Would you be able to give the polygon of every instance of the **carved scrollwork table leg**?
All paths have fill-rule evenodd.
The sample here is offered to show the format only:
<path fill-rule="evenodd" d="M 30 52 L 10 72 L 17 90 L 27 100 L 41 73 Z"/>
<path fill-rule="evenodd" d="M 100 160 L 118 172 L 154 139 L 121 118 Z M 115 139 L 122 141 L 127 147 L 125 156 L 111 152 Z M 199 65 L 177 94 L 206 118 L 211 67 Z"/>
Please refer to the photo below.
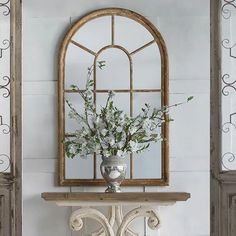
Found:
<path fill-rule="evenodd" d="M 116 219 L 116 206 L 111 206 L 109 209 L 109 218 L 108 216 L 110 226 L 113 227 Z M 100 228 L 100 229 L 95 232 L 92 233 L 91 236 L 106 236 L 105 232 L 104 231 L 103 227 Z"/>
<path fill-rule="evenodd" d="M 148 225 L 151 229 L 156 230 L 160 227 L 160 220 L 157 214 L 152 208 L 148 207 L 139 207 L 134 209 L 130 211 L 123 217 L 122 206 L 111 206 L 110 211 L 109 220 L 102 213 L 95 209 L 87 207 L 85 207 L 75 210 L 72 214 L 70 218 L 70 226 L 72 230 L 77 231 L 81 230 L 83 227 L 83 219 L 88 218 L 96 220 L 101 226 L 101 228 L 95 232 L 92 233 L 91 236 L 115 236 L 113 229 L 115 223 L 117 224 L 118 228 L 116 236 L 139 236 L 139 234 L 132 231 L 129 227 L 132 221 L 139 217 L 148 217 Z"/>
<path fill-rule="evenodd" d="M 120 226 L 122 224 L 124 216 L 123 215 L 122 206 L 116 206 L 116 221 L 118 226 Z M 128 236 L 138 236 L 140 235 L 136 233 L 132 230 L 128 228 L 127 228 L 125 232 L 125 235 Z"/>
<path fill-rule="evenodd" d="M 132 221 L 139 217 L 148 217 L 148 225 L 151 229 L 156 230 L 160 227 L 160 221 L 159 217 L 156 212 L 152 209 L 148 207 L 139 207 L 127 213 L 123 219 L 123 220 L 117 232 L 117 236 L 124 236 L 126 231 L 128 227 Z"/>
<path fill-rule="evenodd" d="M 70 218 L 70 226 L 72 230 L 77 231 L 81 230 L 83 226 L 83 218 L 88 218 L 93 219 L 100 223 L 104 231 L 106 236 L 115 236 L 115 235 L 112 228 L 107 219 L 102 213 L 95 209 L 90 208 L 86 207 L 87 208 L 81 208 L 73 212 Z"/>

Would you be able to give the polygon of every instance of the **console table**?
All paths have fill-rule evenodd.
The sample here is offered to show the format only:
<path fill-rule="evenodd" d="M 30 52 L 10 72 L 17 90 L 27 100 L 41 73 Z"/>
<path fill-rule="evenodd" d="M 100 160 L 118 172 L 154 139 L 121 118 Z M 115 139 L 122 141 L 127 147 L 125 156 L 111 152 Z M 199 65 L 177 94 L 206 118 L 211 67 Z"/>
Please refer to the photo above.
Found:
<path fill-rule="evenodd" d="M 187 201 L 190 197 L 190 193 L 180 192 L 138 192 L 116 193 L 94 193 L 66 192 L 46 192 L 41 195 L 44 200 L 55 203 L 59 206 L 78 206 L 80 208 L 72 212 L 70 219 L 70 228 L 75 231 L 79 231 L 83 226 L 83 218 L 90 218 L 98 221 L 101 225 L 100 229 L 92 234 L 92 236 L 139 236 L 129 228 L 130 223 L 138 217 L 148 217 L 148 225 L 151 229 L 156 230 L 160 227 L 160 218 L 155 208 L 162 205 L 171 205 L 179 201 Z M 108 219 L 99 211 L 93 208 L 91 208 L 97 206 L 110 206 L 110 213 Z M 139 206 L 130 211 L 124 216 L 122 210 L 122 206 L 126 206 L 128 205 Z M 113 227 L 116 222 L 118 229 L 115 235 Z"/>

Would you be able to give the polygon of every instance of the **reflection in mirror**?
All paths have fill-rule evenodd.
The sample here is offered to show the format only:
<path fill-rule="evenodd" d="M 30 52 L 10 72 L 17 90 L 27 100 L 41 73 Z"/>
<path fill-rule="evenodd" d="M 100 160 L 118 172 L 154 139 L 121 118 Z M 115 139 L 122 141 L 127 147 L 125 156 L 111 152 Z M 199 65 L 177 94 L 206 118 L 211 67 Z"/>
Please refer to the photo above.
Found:
<path fill-rule="evenodd" d="M 65 88 L 70 90 L 70 86 L 73 84 L 77 85 L 80 89 L 85 89 L 87 74 L 87 68 L 91 66 L 93 64 L 94 56 L 90 54 L 84 50 L 72 43 L 71 42 L 68 46 L 66 54 L 65 63 Z"/>
<path fill-rule="evenodd" d="M 79 158 L 77 157 L 73 159 L 66 158 L 65 167 L 66 167 L 65 171 L 65 175 L 67 179 L 91 179 L 94 177 L 93 160 L 93 156 L 89 156 L 85 159 Z"/>
<path fill-rule="evenodd" d="M 97 89 L 106 89 L 110 90 L 121 89 L 129 89 L 130 85 L 130 62 L 128 57 L 125 53 L 125 52 L 118 48 L 107 48 L 98 56 L 97 61 L 105 61 L 106 66 L 105 66 L 103 70 L 98 69 L 96 70 L 97 78 Z"/>
<path fill-rule="evenodd" d="M 92 20 L 91 20 L 85 24 L 76 32 L 72 38 L 73 41 L 77 42 L 95 52 L 97 52 L 102 48 L 105 46 L 110 44 L 111 38 L 111 31 L 110 33 L 111 25 L 111 17 L 109 16 L 105 16 L 103 17 L 99 17 Z"/>
<path fill-rule="evenodd" d="M 156 142 L 158 143 L 152 143 L 148 149 L 143 152 L 139 154 L 134 154 L 134 158 L 133 156 L 134 162 L 134 170 L 133 177 L 134 179 L 157 178 L 161 178 L 161 166 L 162 162 L 161 153 L 161 142 Z M 146 103 L 153 107 L 160 108 L 161 106 L 161 98 L 160 93 L 156 93 L 153 92 L 149 93 L 135 93 L 134 96 L 134 115 L 138 114 L 140 111 L 143 106 L 144 108 L 144 103 Z"/>
<path fill-rule="evenodd" d="M 65 132 L 68 133 L 72 133 L 77 129 L 81 128 L 81 124 L 80 123 L 75 121 L 75 119 L 71 119 L 69 116 L 69 111 L 70 111 L 69 107 L 65 101 Z M 84 110 L 84 102 L 82 98 L 79 93 L 66 93 L 65 98 L 65 99 L 69 101 L 77 111 L 83 112 Z"/>
<path fill-rule="evenodd" d="M 133 62 L 133 69 L 134 85 L 134 89 L 160 89 L 161 87 L 161 67 L 156 65 L 161 65 L 161 61 L 159 49 L 157 45 L 153 43 L 153 44 L 134 54 L 132 58 Z"/>
<path fill-rule="evenodd" d="M 142 25 L 134 20 L 131 19 L 127 17 L 117 16 L 115 16 L 115 44 L 119 45 L 127 49 L 130 53 L 134 51 L 138 48 L 154 40 L 154 39 L 150 32 Z"/>
<path fill-rule="evenodd" d="M 130 103 L 129 99 L 130 97 L 129 93 L 116 93 L 113 99 L 115 107 L 116 105 L 117 107 L 117 108 L 122 110 L 127 114 L 129 114 L 130 110 Z M 97 93 L 97 97 L 96 104 L 97 109 L 100 109 L 101 106 L 104 106 L 108 95 L 108 93 Z"/>

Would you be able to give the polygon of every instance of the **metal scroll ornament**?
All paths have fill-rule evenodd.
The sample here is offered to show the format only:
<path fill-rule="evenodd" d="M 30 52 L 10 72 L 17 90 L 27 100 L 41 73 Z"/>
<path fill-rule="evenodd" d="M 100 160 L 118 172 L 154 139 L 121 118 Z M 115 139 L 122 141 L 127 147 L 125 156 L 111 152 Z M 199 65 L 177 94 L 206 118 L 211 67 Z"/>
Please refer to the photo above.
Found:
<path fill-rule="evenodd" d="M 9 125 L 4 123 L 3 121 L 3 117 L 1 115 L 0 117 L 0 135 L 1 133 L 4 134 L 9 134 L 10 132 L 10 126 Z"/>
<path fill-rule="evenodd" d="M 10 0 L 5 0 L 7 1 L 0 1 L 0 11 L 3 10 L 2 12 L 3 16 L 8 16 L 10 13 L 10 7 L 9 6 Z"/>
<path fill-rule="evenodd" d="M 8 39 L 4 39 L 1 44 L 3 45 L 0 45 L 0 59 L 3 58 L 3 51 L 5 51 L 10 48 L 10 41 Z"/>
<path fill-rule="evenodd" d="M 3 91 L 2 97 L 3 96 L 4 98 L 8 98 L 10 94 L 9 83 L 10 85 L 10 78 L 7 76 L 3 76 L 2 80 L 3 80 L 2 84 L 0 81 L 0 92 Z"/>
<path fill-rule="evenodd" d="M 236 90 L 236 79 L 232 75 L 228 73 L 224 73 L 222 76 L 222 90 L 221 88 L 222 96 L 224 97 L 228 96 L 232 102 L 234 98 L 235 100 Z M 224 114 L 224 117 L 229 117 L 225 123 L 223 123 L 222 128 L 222 134 L 225 135 L 230 135 L 233 133 L 231 132 L 236 133 L 236 122 L 235 124 L 236 111 L 231 112 L 230 110 L 229 114 Z M 236 10 L 236 0 L 222 0 L 222 4 L 221 11 L 222 16 L 225 20 L 229 20 L 231 17 L 234 10 Z M 222 154 L 222 158 L 221 161 L 223 169 L 228 171 L 229 170 L 235 169 L 232 164 L 236 161 L 236 156 L 233 150 L 227 151 Z M 229 35 L 228 37 L 222 40 L 222 49 L 228 51 L 228 53 L 229 59 L 234 61 L 235 63 L 236 55 L 235 51 L 236 47 L 236 43 L 232 43 L 232 41 L 228 39 L 232 37 Z M 232 136 L 230 136 L 230 139 L 232 139 Z"/>
<path fill-rule="evenodd" d="M 10 167 L 10 160 L 9 156 L 8 156 L 5 154 L 0 154 L 0 173 L 3 173 L 7 171 Z"/>
<path fill-rule="evenodd" d="M 0 95 L 4 98 L 8 98 L 10 95 L 10 91 L 9 87 L 10 81 L 10 77 L 8 76 L 3 76 L 0 80 Z M 0 153 L 0 173 L 3 173 L 8 171 L 10 167 L 10 158 L 7 154 L 3 153 Z M 10 0 L 0 0 L 0 16 L 3 15 L 1 16 L 7 17 L 10 13 Z M 7 39 L 2 40 L 4 41 L 0 40 L 0 59 L 3 59 L 4 53 L 6 51 L 10 48 L 10 41 Z M 0 115 L 0 135 L 6 135 L 10 133 L 10 126 L 4 122 L 3 116 Z"/>
<path fill-rule="evenodd" d="M 229 19 L 231 16 L 231 11 L 234 9 L 236 9 L 236 0 L 224 0 L 221 8 L 222 15 L 225 19 Z"/>

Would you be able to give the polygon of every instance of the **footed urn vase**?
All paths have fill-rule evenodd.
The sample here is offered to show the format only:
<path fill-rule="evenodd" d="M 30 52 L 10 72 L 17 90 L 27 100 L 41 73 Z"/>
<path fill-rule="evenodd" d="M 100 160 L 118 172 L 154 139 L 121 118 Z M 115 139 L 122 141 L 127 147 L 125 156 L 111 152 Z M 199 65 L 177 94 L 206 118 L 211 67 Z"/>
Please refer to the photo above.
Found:
<path fill-rule="evenodd" d="M 127 165 L 125 162 L 124 158 L 123 158 L 116 156 L 112 156 L 110 157 L 102 157 L 102 162 L 100 166 L 101 173 L 105 181 L 107 182 L 108 186 L 105 192 L 121 192 L 121 190 L 120 185 L 125 178 L 126 173 Z"/>

